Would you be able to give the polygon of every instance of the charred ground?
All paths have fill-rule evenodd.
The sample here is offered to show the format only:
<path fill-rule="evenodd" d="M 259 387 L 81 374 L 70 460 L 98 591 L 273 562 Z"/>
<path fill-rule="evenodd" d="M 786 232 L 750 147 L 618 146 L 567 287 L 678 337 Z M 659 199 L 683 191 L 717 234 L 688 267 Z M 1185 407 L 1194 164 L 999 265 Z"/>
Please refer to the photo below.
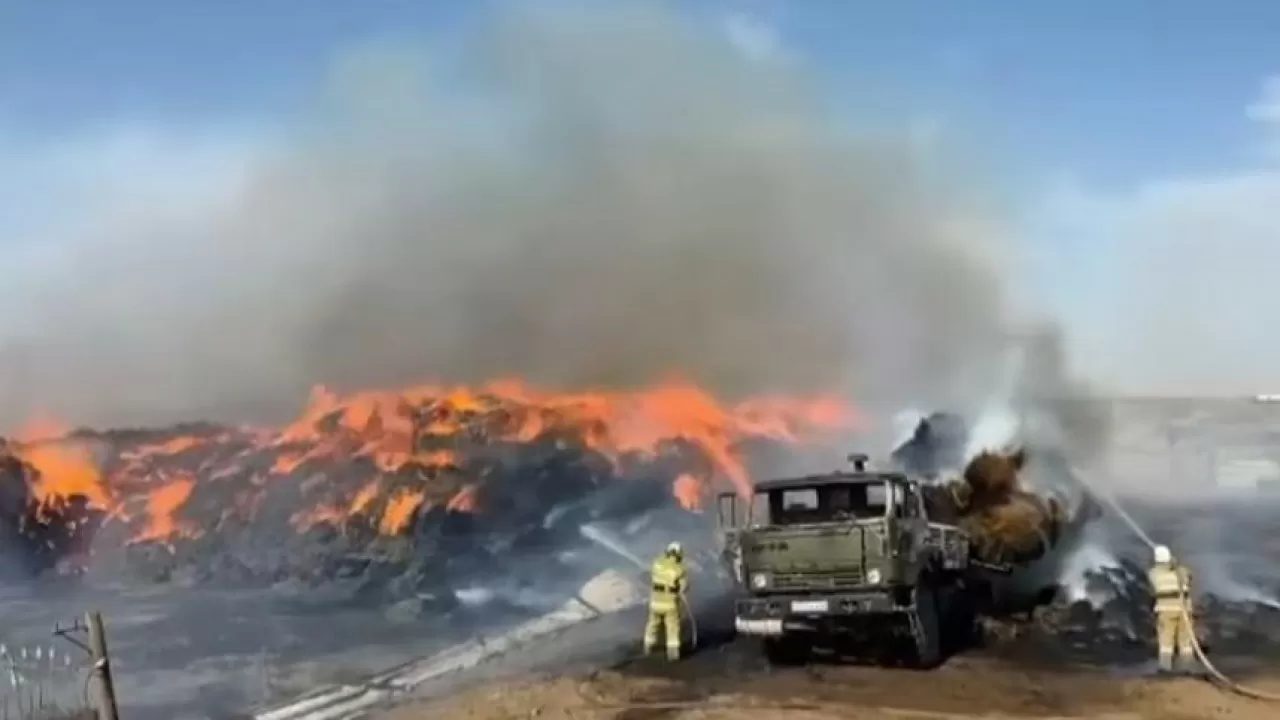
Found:
<path fill-rule="evenodd" d="M 727 607 L 704 606 L 698 617 L 700 649 L 682 663 L 670 664 L 657 657 L 639 658 L 636 637 L 643 618 L 629 616 L 615 631 L 620 639 L 611 651 L 583 658 L 581 648 L 592 645 L 588 628 L 523 649 L 501 666 L 446 688 L 429 689 L 424 699 L 389 711 L 384 717 L 400 720 L 439 716 L 487 719 L 527 717 L 531 711 L 542 717 L 667 718 L 773 717 L 822 719 L 842 717 L 955 719 L 960 718 L 1118 718 L 1185 719 L 1227 714 L 1241 718 L 1270 718 L 1274 707 L 1225 694 L 1197 678 L 1160 681 L 1149 677 L 1154 636 L 1141 566 L 1125 563 L 1089 577 L 1095 600 L 1073 599 L 1065 592 L 1031 617 L 988 621 L 978 642 L 951 655 L 943 665 L 927 674 L 815 658 L 804 668 L 770 668 L 751 639 L 732 637 Z M 1278 688 L 1280 612 L 1262 605 L 1209 597 L 1202 602 L 1204 634 L 1218 665 L 1255 687 Z M 1145 508 L 1151 521 L 1175 525 L 1186 507 Z M 555 674 L 547 675 L 543 658 L 558 657 Z"/>

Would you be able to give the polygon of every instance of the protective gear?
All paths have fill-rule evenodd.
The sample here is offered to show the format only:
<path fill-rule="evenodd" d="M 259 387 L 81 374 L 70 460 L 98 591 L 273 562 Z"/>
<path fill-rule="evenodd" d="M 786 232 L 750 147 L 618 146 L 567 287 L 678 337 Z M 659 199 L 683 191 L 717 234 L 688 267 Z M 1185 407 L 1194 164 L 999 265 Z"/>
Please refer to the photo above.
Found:
<path fill-rule="evenodd" d="M 666 555 L 674 558 L 682 561 L 683 555 L 682 545 L 678 541 L 674 541 L 669 543 L 665 551 Z"/>
<path fill-rule="evenodd" d="M 1175 562 L 1169 549 L 1158 545 L 1155 549 L 1156 562 L 1149 572 L 1149 580 L 1154 592 L 1159 666 L 1161 672 L 1174 670 L 1175 657 L 1178 664 L 1183 665 L 1189 664 L 1195 656 L 1191 638 L 1194 630 L 1187 618 L 1192 617 L 1191 576 L 1189 569 Z"/>
<path fill-rule="evenodd" d="M 687 585 L 687 575 L 682 560 L 682 553 L 679 543 L 671 543 L 664 554 L 653 562 L 651 569 L 651 590 L 648 617 L 644 633 L 644 650 L 647 655 L 657 646 L 659 629 L 664 632 L 668 659 L 673 661 L 680 659 L 681 643 L 681 617 Z"/>

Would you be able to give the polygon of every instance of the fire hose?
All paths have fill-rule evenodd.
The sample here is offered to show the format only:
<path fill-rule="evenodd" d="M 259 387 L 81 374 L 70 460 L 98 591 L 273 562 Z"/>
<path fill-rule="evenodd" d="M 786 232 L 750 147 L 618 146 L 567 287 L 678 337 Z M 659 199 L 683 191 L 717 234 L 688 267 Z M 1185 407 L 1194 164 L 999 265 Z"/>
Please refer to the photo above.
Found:
<path fill-rule="evenodd" d="M 691 642 L 691 649 L 696 650 L 698 646 L 698 631 L 696 617 L 687 599 L 687 595 L 683 589 L 678 590 L 680 612 L 684 619 L 687 619 L 690 626 Z"/>
<path fill-rule="evenodd" d="M 1245 686 L 1233 680 L 1218 669 L 1208 658 L 1200 642 L 1194 627 L 1188 602 L 1184 596 L 1180 604 L 1181 617 L 1188 635 L 1194 655 L 1204 668 L 1212 680 L 1225 689 L 1243 696 L 1259 700 L 1274 702 L 1280 702 L 1280 694 L 1267 692 Z"/>
<path fill-rule="evenodd" d="M 1263 691 L 1243 685 L 1223 673 L 1209 660 L 1196 633 L 1188 598 L 1185 594 L 1180 600 L 1180 609 L 1181 621 L 1189 637 L 1193 654 L 1208 674 L 1211 680 L 1226 690 L 1253 699 L 1271 702 L 1280 702 L 1280 694 Z M 1091 487 L 1095 495 L 1108 503 L 1141 541 L 1153 552 L 1157 545 L 1142 528 L 1117 501 L 1108 494 Z M 1183 588 L 1184 592 L 1189 592 L 1189 588 Z"/>
<path fill-rule="evenodd" d="M 680 598 L 680 605 L 684 614 L 687 618 L 690 624 L 691 636 L 691 648 L 696 651 L 698 644 L 698 632 L 697 628 L 696 617 L 689 604 L 684 590 L 682 587 L 679 592 Z"/>
<path fill-rule="evenodd" d="M 696 620 L 696 616 L 691 607 L 684 589 L 682 588 L 678 591 L 679 599 L 678 604 L 680 609 L 680 613 L 688 622 L 690 627 L 691 643 L 691 649 L 696 650 L 699 642 L 698 629 Z"/>

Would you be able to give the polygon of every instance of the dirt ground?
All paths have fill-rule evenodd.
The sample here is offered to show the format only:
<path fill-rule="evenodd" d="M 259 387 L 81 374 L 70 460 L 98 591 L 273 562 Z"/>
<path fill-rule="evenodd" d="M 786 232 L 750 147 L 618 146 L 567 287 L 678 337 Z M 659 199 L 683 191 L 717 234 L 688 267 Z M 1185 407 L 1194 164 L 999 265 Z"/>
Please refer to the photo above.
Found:
<path fill-rule="evenodd" d="M 478 687 L 450 696 L 401 706 L 385 713 L 377 720 L 422 720 L 441 717 L 474 720 L 529 718 L 594 720 L 724 720 L 747 717 L 762 720 L 832 720 L 839 717 L 870 720 L 982 718 L 986 720 L 1093 718 L 1099 720 L 1189 720 L 1207 718 L 1262 720 L 1280 717 L 1280 706 L 1228 694 L 1198 678 L 1121 677 L 1098 670 L 1032 670 L 990 658 L 956 658 L 937 670 L 919 671 L 842 666 L 773 669 L 761 666 L 742 651 L 725 648 L 669 666 L 657 659 L 636 661 L 618 668 L 575 677 L 527 677 L 515 681 Z M 1280 694 L 1280 670 L 1249 679 L 1249 686 Z"/>

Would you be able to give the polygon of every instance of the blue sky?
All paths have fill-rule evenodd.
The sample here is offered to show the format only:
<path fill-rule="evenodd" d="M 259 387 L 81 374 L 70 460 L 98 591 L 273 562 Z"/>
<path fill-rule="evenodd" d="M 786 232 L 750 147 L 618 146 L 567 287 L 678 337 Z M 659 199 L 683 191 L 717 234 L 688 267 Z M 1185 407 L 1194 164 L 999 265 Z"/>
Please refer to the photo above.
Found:
<path fill-rule="evenodd" d="M 1219 4 L 1188 0 L 1037 3 L 1014 0 L 860 2 L 856 0 L 691 0 L 679 4 L 696 21 L 718 25 L 745 42 L 771 45 L 813 67 L 831 99 L 847 112 L 893 123 L 923 122 L 979 154 L 1009 213 L 1009 225 L 1027 247 L 1032 284 L 1066 321 L 1085 365 L 1108 381 L 1136 392 L 1196 386 L 1218 391 L 1279 391 L 1279 344 L 1261 324 L 1261 308 L 1280 306 L 1261 267 L 1280 258 L 1280 224 L 1269 208 L 1280 208 L 1280 179 L 1268 153 L 1277 122 L 1260 119 L 1265 81 L 1280 70 L 1280 2 L 1246 0 Z M 157 169 L 195 164 L 208 173 L 235 174 L 236 155 L 219 149 L 254 142 L 254 128 L 273 127 L 300 110 L 339 52 L 369 38 L 423 35 L 443 39 L 488 10 L 490 4 L 399 0 L 228 0 L 180 3 L 169 0 L 0 0 L 0 163 L 0 230 L 12 235 L 36 226 L 74 224 L 77 219 L 40 201 L 56 188 L 96 208 L 111 201 L 77 166 L 77 151 L 104 135 L 104 154 L 131 152 L 129 125 L 162 130 L 160 139 L 138 140 Z M 1242 364 L 1189 355 L 1188 338 L 1210 340 L 1251 361 Z M 1159 381 L 1136 369 L 1147 358 L 1180 358 Z M 1189 312 L 1184 290 L 1201 293 Z M 1182 239 L 1189 224 L 1208 229 Z M 1175 318 L 1151 324 L 1152 314 Z"/>
<path fill-rule="evenodd" d="M 1238 108 L 1256 93 L 1261 79 L 1275 70 L 1280 4 L 1247 0 L 1223 8 L 1192 0 L 1050 3 L 992 0 L 971 3 L 910 1 L 682 2 L 702 18 L 737 12 L 762 22 L 820 69 L 832 90 L 883 113 L 942 115 L 998 137 L 1012 170 L 1036 174 L 1066 169 L 1108 184 L 1124 184 L 1156 173 L 1199 172 L 1235 165 L 1248 151 L 1250 129 Z M 34 2 L 11 0 L 0 7 L 0 119 L 31 132 L 64 131 L 111 116 L 162 117 L 259 116 L 287 112 L 322 75 L 334 54 L 355 42 L 378 36 L 407 34 L 446 35 L 492 3 L 389 0 L 319 3 L 307 0 L 237 0 L 193 4 L 148 0 Z"/>

